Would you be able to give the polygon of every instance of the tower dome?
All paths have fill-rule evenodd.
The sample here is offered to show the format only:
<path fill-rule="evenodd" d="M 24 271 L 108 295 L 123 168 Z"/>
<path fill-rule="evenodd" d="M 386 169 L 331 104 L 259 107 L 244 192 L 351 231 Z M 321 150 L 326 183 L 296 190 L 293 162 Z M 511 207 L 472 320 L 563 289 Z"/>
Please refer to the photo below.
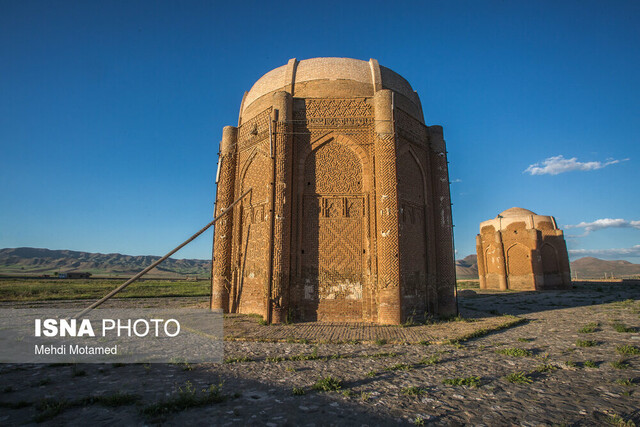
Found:
<path fill-rule="evenodd" d="M 250 119 L 267 103 L 271 102 L 271 94 L 278 91 L 288 91 L 293 97 L 310 98 L 340 98 L 346 96 L 372 97 L 375 92 L 384 89 L 391 89 L 397 96 L 396 103 L 419 121 L 424 123 L 420 99 L 407 80 L 392 70 L 380 65 L 374 58 L 367 61 L 349 58 L 329 57 L 321 57 L 303 60 L 290 59 L 287 64 L 271 70 L 258 79 L 244 97 L 240 112 L 240 122 Z"/>
<path fill-rule="evenodd" d="M 522 208 L 518 207 L 513 207 L 511 208 L 506 210 L 502 212 L 497 216 L 500 217 L 517 217 L 522 216 L 537 215 L 537 214 L 527 209 Z"/>

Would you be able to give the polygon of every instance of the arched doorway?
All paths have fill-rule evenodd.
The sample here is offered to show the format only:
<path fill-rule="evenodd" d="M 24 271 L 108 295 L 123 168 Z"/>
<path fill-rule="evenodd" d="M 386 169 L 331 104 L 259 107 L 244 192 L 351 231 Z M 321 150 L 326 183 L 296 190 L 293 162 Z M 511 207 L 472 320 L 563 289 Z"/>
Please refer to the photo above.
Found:
<path fill-rule="evenodd" d="M 544 243 L 541 249 L 541 254 L 544 279 L 544 286 L 555 286 L 561 284 L 562 280 L 560 274 L 558 255 L 556 249 L 548 243 Z"/>
<path fill-rule="evenodd" d="M 531 261 L 530 250 L 521 244 L 517 243 L 509 248 L 507 251 L 507 279 L 508 289 L 517 289 L 526 287 L 526 283 L 527 277 L 531 275 L 532 268 Z"/>
<path fill-rule="evenodd" d="M 400 264 L 402 287 L 403 311 L 409 315 L 414 312 L 421 313 L 428 311 L 435 311 L 433 304 L 436 299 L 435 283 L 427 284 L 427 252 L 425 206 L 425 180 L 423 171 L 419 162 L 413 151 L 409 149 L 398 157 L 398 181 L 400 245 L 403 249 L 400 254 Z"/>
<path fill-rule="evenodd" d="M 233 311 L 266 315 L 264 299 L 265 291 L 265 284 L 268 278 L 268 257 L 267 251 L 269 239 L 269 223 L 268 219 L 269 205 L 269 197 L 267 183 L 267 177 L 264 172 L 269 170 L 271 166 L 269 159 L 262 150 L 255 150 L 243 166 L 240 182 L 240 193 L 252 188 L 251 196 L 242 200 L 237 209 L 236 249 L 234 266 L 235 274 L 234 286 L 231 297 L 231 307 Z"/>
<path fill-rule="evenodd" d="M 333 138 L 315 147 L 306 157 L 302 173 L 301 216 L 301 284 L 304 288 L 302 306 L 304 320 L 330 320 L 362 321 L 364 237 L 365 198 L 363 192 L 363 166 L 356 153 L 347 146 Z"/>

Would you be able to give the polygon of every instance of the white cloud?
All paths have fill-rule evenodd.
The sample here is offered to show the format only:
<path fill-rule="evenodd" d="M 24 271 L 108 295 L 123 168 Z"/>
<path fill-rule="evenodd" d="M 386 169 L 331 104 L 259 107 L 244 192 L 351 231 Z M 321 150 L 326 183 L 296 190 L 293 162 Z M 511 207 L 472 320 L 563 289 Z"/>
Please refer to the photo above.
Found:
<path fill-rule="evenodd" d="M 550 157 L 541 162 L 535 163 L 529 166 L 524 172 L 533 175 L 545 175 L 543 174 L 555 175 L 566 172 L 575 171 L 587 171 L 601 169 L 607 166 L 629 160 L 628 158 L 619 160 L 610 158 L 605 160 L 604 162 L 599 161 L 583 162 L 578 161 L 576 157 L 565 159 L 562 154 L 557 156 Z"/>
<path fill-rule="evenodd" d="M 594 231 L 595 231 L 607 228 L 635 228 L 640 230 L 640 220 L 637 221 L 633 220 L 629 221 L 620 218 L 616 219 L 606 218 L 602 218 L 604 219 L 599 219 L 592 222 L 582 222 L 578 224 L 574 225 L 567 225 L 563 228 L 567 229 L 578 228 L 584 228 L 585 231 L 583 235 L 585 236 Z"/>
<path fill-rule="evenodd" d="M 452 183 L 459 183 L 463 181 L 460 179 L 455 179 L 450 182 Z"/>
<path fill-rule="evenodd" d="M 586 256 L 591 256 L 603 258 L 607 258 L 636 257 L 640 257 L 640 245 L 635 245 L 629 248 L 605 249 L 582 249 L 568 250 L 569 254 L 572 258 Z"/>

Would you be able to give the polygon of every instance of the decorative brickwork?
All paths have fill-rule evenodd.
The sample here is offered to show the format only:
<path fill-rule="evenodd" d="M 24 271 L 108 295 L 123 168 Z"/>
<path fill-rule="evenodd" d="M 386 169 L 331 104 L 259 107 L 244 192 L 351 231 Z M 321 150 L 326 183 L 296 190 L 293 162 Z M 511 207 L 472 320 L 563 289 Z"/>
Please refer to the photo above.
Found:
<path fill-rule="evenodd" d="M 294 114 L 294 119 L 299 125 L 304 120 L 308 126 L 321 126 L 338 127 L 347 126 L 360 127 L 372 122 L 372 106 L 364 100 L 352 99 L 305 99 L 305 109 L 297 110 Z"/>
<path fill-rule="evenodd" d="M 303 224 L 301 254 L 302 261 L 301 280 L 304 290 L 302 305 L 309 311 L 310 306 L 317 305 L 316 314 L 319 319 L 328 318 L 337 314 L 346 300 L 353 300 L 351 316 L 361 317 L 361 308 L 363 281 L 363 229 L 364 201 L 362 191 L 362 164 L 356 153 L 347 146 L 333 139 L 329 139 L 308 154 L 304 164 L 302 220 Z"/>
<path fill-rule="evenodd" d="M 370 322 L 398 324 L 411 317 L 456 313 L 452 236 L 446 160 L 438 157 L 431 147 L 432 132 L 422 121 L 420 102 L 408 84 L 389 70 L 381 73 L 378 63 L 335 58 L 322 58 L 299 62 L 293 59 L 280 71 L 261 78 L 246 95 L 242 105 L 233 168 L 222 174 L 218 189 L 218 203 L 231 188 L 237 196 L 252 187 L 252 193 L 235 208 L 227 228 L 218 227 L 215 234 L 216 250 L 230 262 L 214 265 L 215 276 L 227 276 L 228 303 L 222 305 L 231 312 L 256 313 L 275 323 L 291 318 L 299 320 Z M 224 235 L 232 245 L 226 250 L 217 248 Z M 438 150 L 444 150 L 444 141 L 439 131 Z M 213 291 L 221 287 L 214 277 Z"/>
<path fill-rule="evenodd" d="M 232 242 L 232 233 L 233 215 L 226 215 L 216 222 L 213 258 L 212 263 L 212 287 L 211 308 L 228 311 L 228 299 L 231 288 L 232 277 L 231 270 Z M 219 175 L 216 195 L 215 216 L 219 215 L 233 202 L 236 164 L 236 146 L 237 128 L 227 127 L 223 133 L 223 140 L 221 144 L 219 163 Z"/>
<path fill-rule="evenodd" d="M 453 312 L 456 304 L 455 297 L 448 290 L 456 283 L 455 270 L 449 267 L 454 261 L 453 235 L 449 181 L 447 154 L 441 126 L 434 125 L 429 127 L 430 155 L 432 172 L 431 176 L 433 196 L 433 208 L 436 213 L 436 220 L 434 225 L 435 239 L 437 249 L 435 255 L 436 262 L 437 312 Z"/>
<path fill-rule="evenodd" d="M 565 288 L 571 285 L 568 255 L 562 231 L 557 228 L 554 217 L 537 215 L 523 208 L 511 208 L 498 215 L 495 219 L 483 222 L 480 226 L 480 233 L 476 239 L 480 284 L 483 289 L 535 290 L 557 288 Z"/>
<path fill-rule="evenodd" d="M 291 198 L 292 142 L 292 134 L 293 126 L 286 121 L 287 117 L 278 117 L 285 120 L 275 122 L 274 131 L 275 176 L 273 232 L 273 266 L 271 292 L 270 296 L 274 313 L 272 321 L 279 323 L 286 320 L 288 306 L 290 270 L 291 220 Z M 286 107 L 279 110 L 279 114 L 285 114 L 291 109 Z"/>
<path fill-rule="evenodd" d="M 398 107 L 395 112 L 395 119 L 397 130 L 399 136 L 406 139 L 411 142 L 419 145 L 428 144 L 428 130 L 426 126 L 408 113 Z"/>
<path fill-rule="evenodd" d="M 252 193 L 242 201 L 234 214 L 234 235 L 238 237 L 234 248 L 235 258 L 235 287 L 233 297 L 234 307 L 230 310 L 245 313 L 267 314 L 265 305 L 267 274 L 269 269 L 268 265 L 269 227 L 270 229 L 269 203 L 271 198 L 269 193 L 272 164 L 268 156 L 269 142 L 265 141 L 254 148 L 253 152 L 240 168 L 239 187 L 235 194 L 241 194 L 252 187 Z"/>
<path fill-rule="evenodd" d="M 400 269 L 402 280 L 402 292 L 403 304 L 406 315 L 428 311 L 429 297 L 427 275 L 427 241 L 429 237 L 426 233 L 425 202 L 426 189 L 423 168 L 416 155 L 412 150 L 406 150 L 398 159 L 398 187 L 400 210 L 400 216 L 399 220 L 400 234 L 399 244 L 402 248 L 400 262 Z"/>
<path fill-rule="evenodd" d="M 238 129 L 238 142 L 239 150 L 246 150 L 251 148 L 259 142 L 262 142 L 269 137 L 269 121 L 271 120 L 272 112 L 272 108 L 267 108 L 259 114 L 241 125 Z"/>

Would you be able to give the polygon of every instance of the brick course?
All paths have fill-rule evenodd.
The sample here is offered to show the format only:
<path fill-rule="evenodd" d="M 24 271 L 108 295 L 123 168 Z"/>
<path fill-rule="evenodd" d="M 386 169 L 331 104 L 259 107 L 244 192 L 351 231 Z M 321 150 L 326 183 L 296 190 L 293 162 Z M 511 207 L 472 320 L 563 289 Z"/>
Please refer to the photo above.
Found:
<path fill-rule="evenodd" d="M 262 77 L 244 97 L 235 140 L 228 155 L 235 160 L 227 163 L 218 185 L 217 204 L 229 204 L 230 194 L 238 195 L 253 187 L 252 194 L 237 205 L 225 227 L 218 227 L 214 234 L 214 250 L 224 250 L 223 238 L 232 243 L 223 256 L 215 255 L 212 291 L 226 295 L 212 299 L 212 308 L 221 308 L 227 312 L 256 313 L 277 324 L 289 318 L 306 321 L 398 323 L 428 315 L 449 315 L 457 313 L 450 199 L 445 145 L 440 126 L 425 126 L 419 98 L 403 78 L 372 60 L 368 62 L 342 58 L 319 58 L 303 61 L 294 60 Z"/>

